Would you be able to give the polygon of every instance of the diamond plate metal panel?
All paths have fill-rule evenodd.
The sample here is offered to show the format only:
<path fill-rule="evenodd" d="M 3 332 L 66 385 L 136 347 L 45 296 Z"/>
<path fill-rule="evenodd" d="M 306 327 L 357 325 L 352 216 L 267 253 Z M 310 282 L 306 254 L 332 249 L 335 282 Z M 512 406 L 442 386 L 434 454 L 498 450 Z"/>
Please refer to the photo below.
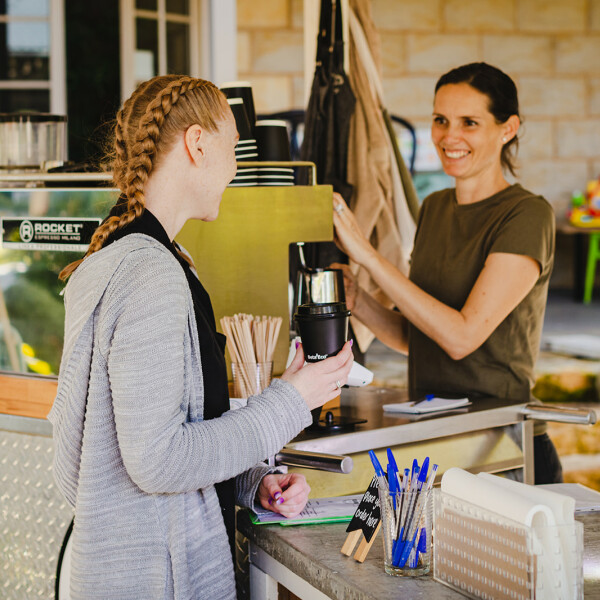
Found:
<path fill-rule="evenodd" d="M 51 439 L 32 435 L 0 431 L 0 598 L 7 600 L 28 600 L 39 598 L 46 600 L 54 598 L 55 577 L 58 558 L 63 539 L 73 515 L 72 511 L 55 485 L 52 472 L 53 447 Z"/>

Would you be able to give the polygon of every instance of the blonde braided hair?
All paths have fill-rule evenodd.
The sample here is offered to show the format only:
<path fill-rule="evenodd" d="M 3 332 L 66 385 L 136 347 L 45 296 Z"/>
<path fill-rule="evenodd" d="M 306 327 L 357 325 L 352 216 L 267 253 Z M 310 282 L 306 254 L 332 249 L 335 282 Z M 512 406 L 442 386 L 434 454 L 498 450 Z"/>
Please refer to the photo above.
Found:
<path fill-rule="evenodd" d="M 113 181 L 122 192 L 117 205 L 126 205 L 124 211 L 111 213 L 95 231 L 84 257 L 66 266 L 59 275 L 60 280 L 66 280 L 87 257 L 101 249 L 108 238 L 113 232 L 128 225 L 143 214 L 145 208 L 144 189 L 149 177 L 163 155 L 172 147 L 178 135 L 182 134 L 192 125 L 196 124 L 213 133 L 218 130 L 217 121 L 224 118 L 227 105 L 225 97 L 212 82 L 187 76 L 168 75 L 156 77 L 139 85 L 117 114 L 114 135 Z M 179 252 L 186 261 L 192 264 L 188 256 Z"/>

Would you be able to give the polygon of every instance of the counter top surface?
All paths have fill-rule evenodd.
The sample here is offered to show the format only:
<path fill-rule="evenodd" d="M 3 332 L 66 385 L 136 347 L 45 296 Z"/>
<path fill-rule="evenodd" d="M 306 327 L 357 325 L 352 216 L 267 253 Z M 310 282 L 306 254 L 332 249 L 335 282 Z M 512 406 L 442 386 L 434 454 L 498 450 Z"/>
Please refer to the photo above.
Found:
<path fill-rule="evenodd" d="M 375 541 L 364 563 L 357 563 L 353 558 L 342 555 L 340 549 L 346 537 L 346 523 L 336 524 L 284 527 L 278 525 L 258 526 L 252 524 L 247 511 L 239 511 L 238 516 L 238 529 L 262 550 L 316 588 L 331 598 L 349 600 L 395 600 L 400 597 L 415 599 L 425 599 L 448 600 L 464 598 L 462 595 L 434 580 L 431 574 L 417 578 L 399 578 L 386 575 L 383 569 L 383 547 L 379 536 Z M 576 515 L 584 525 L 584 598 L 600 598 L 600 512 Z"/>
<path fill-rule="evenodd" d="M 356 424 L 352 430 L 347 432 L 323 433 L 306 430 L 286 446 L 298 450 L 326 452 L 337 454 L 353 453 L 396 444 L 400 433 L 404 444 L 415 442 L 517 423 L 523 420 L 522 411 L 525 403 L 496 398 L 476 398 L 471 405 L 456 410 L 418 415 L 388 412 L 383 410 L 383 405 L 408 401 L 408 392 L 400 389 L 371 386 L 360 388 L 350 388 L 342 390 L 340 407 L 332 410 L 334 415 L 350 419 L 366 419 L 365 423 Z"/>

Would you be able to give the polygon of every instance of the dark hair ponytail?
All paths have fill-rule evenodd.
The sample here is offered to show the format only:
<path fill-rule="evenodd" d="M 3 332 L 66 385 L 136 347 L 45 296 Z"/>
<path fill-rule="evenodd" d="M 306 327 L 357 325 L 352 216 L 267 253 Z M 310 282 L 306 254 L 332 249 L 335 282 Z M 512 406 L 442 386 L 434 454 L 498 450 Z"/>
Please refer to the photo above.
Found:
<path fill-rule="evenodd" d="M 435 93 L 444 85 L 465 83 L 487 96 L 489 100 L 488 109 L 498 123 L 505 123 L 513 114 L 520 118 L 517 89 L 512 79 L 501 70 L 484 62 L 472 63 L 455 68 L 443 75 L 436 84 Z M 516 172 L 515 157 L 519 142 L 516 134 L 512 139 L 505 143 L 501 152 L 501 165 L 514 176 Z"/>

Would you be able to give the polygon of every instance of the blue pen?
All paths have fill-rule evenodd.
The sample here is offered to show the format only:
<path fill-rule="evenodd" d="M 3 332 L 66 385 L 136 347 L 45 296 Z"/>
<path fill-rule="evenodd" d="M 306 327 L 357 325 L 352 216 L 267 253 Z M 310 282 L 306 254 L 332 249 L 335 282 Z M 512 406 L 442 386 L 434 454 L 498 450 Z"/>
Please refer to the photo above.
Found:
<path fill-rule="evenodd" d="M 404 470 L 404 476 L 401 483 L 400 487 L 401 497 L 401 503 L 399 511 L 399 516 L 397 526 L 398 532 L 397 539 L 401 539 L 403 533 L 402 528 L 402 524 L 404 521 L 404 517 L 408 503 L 408 501 L 406 497 L 406 493 L 408 490 L 410 471 L 407 467 Z"/>
<path fill-rule="evenodd" d="M 393 466 L 388 463 L 387 468 L 387 472 L 389 488 L 389 495 L 391 496 L 394 510 L 394 513 L 396 510 L 396 496 L 398 491 L 397 486 L 397 479 L 393 471 Z"/>
<path fill-rule="evenodd" d="M 403 483 L 403 494 L 402 505 L 401 522 L 402 526 L 404 525 L 406 518 L 407 511 L 409 507 L 409 501 L 410 499 L 408 495 L 412 488 L 413 483 L 415 480 L 415 472 L 418 468 L 418 466 L 415 468 L 416 459 L 413 463 L 413 472 L 411 477 L 411 472 L 409 469 L 405 469 L 405 477 Z M 402 531 L 400 537 L 402 537 Z"/>
<path fill-rule="evenodd" d="M 417 568 L 419 560 L 419 555 L 426 552 L 427 547 L 426 532 L 426 528 L 421 528 L 419 537 L 418 541 L 415 545 L 413 551 L 409 556 L 409 568 Z"/>
<path fill-rule="evenodd" d="M 421 532 L 418 544 L 418 550 L 421 554 L 422 553 L 426 552 L 427 548 L 426 528 L 422 527 Z"/>
<path fill-rule="evenodd" d="M 421 531 L 418 543 L 416 548 L 417 552 L 417 558 L 419 553 L 425 553 L 427 550 L 427 540 L 426 529 L 424 526 L 421 530 Z"/>
<path fill-rule="evenodd" d="M 388 464 L 388 472 L 387 470 L 390 493 L 391 495 L 393 490 L 393 499 L 394 509 L 396 509 L 396 494 L 400 491 L 400 487 L 398 477 L 398 469 L 396 461 L 394 456 L 390 448 L 387 448 Z"/>
<path fill-rule="evenodd" d="M 423 485 L 426 482 L 429 462 L 429 457 L 426 457 L 419 471 L 416 482 L 411 482 L 412 492 L 406 518 L 404 521 L 404 530 L 402 535 L 403 543 L 397 543 L 393 557 L 393 564 L 397 565 L 397 561 L 402 564 L 397 566 L 404 566 L 410 552 L 414 544 L 416 536 L 418 532 L 418 521 L 415 521 L 415 513 L 419 512 L 418 518 L 420 519 L 420 511 L 418 510 L 421 503 L 421 496 Z M 417 527 L 412 540 L 411 537 L 413 531 L 413 527 Z"/>
<path fill-rule="evenodd" d="M 400 496 L 399 500 L 400 504 L 397 508 L 395 525 L 396 529 L 393 543 L 392 558 L 397 546 L 401 541 L 403 530 L 402 525 L 408 502 L 406 498 L 406 494 L 409 484 L 410 470 L 406 467 L 404 470 L 404 475 L 401 480 L 399 477 L 397 490 Z"/>
<path fill-rule="evenodd" d="M 423 485 L 427 479 L 427 475 L 429 464 L 429 457 L 426 457 L 423 462 L 419 473 L 418 486 L 418 490 L 420 491 L 422 489 Z"/>
<path fill-rule="evenodd" d="M 416 478 L 418 474 L 419 468 L 419 467 L 417 459 L 413 459 L 413 462 L 411 472 L 410 487 L 412 491 L 414 485 L 416 482 Z"/>
<path fill-rule="evenodd" d="M 387 465 L 387 477 L 390 495 L 395 499 L 395 495 L 398 491 L 398 481 L 396 476 L 394 472 L 393 466 L 389 463 Z"/>
<path fill-rule="evenodd" d="M 380 463 L 375 454 L 373 450 L 369 450 L 369 455 L 377 476 L 378 484 L 381 490 L 386 492 L 389 490 L 386 477 L 384 473 Z"/>
<path fill-rule="evenodd" d="M 412 522 L 417 502 L 418 502 L 420 497 L 420 493 L 424 485 L 427 480 L 427 475 L 429 463 L 429 457 L 426 457 L 423 462 L 420 468 L 417 472 L 417 478 L 416 483 L 414 489 L 415 493 L 414 493 L 411 498 L 412 503 L 408 510 L 413 509 L 408 516 L 411 520 L 407 525 L 408 527 Z"/>
<path fill-rule="evenodd" d="M 395 532 L 396 530 L 396 495 L 398 492 L 398 481 L 394 473 L 393 467 L 388 462 L 388 484 L 390 487 L 390 496 L 392 500 L 392 505 L 390 508 L 393 512 L 393 516 L 392 531 Z"/>
<path fill-rule="evenodd" d="M 391 449 L 387 447 L 387 451 L 388 461 L 391 466 L 392 466 L 393 470 L 396 474 L 397 476 L 398 471 L 398 467 L 395 458 Z"/>
<path fill-rule="evenodd" d="M 410 481 L 410 469 L 406 468 L 404 470 L 403 486 L 402 484 L 403 492 L 404 492 L 408 490 L 408 486 Z"/>
<path fill-rule="evenodd" d="M 425 488 L 420 495 L 419 500 L 414 512 L 415 520 L 414 517 L 409 528 L 407 526 L 407 538 L 398 562 L 394 559 L 393 564 L 401 568 L 404 566 L 415 543 L 419 530 L 419 523 L 428 497 L 434 482 L 438 467 L 438 465 L 434 464 L 426 484 Z"/>
<path fill-rule="evenodd" d="M 399 532 L 393 551 L 392 564 L 396 564 L 395 558 L 401 555 L 404 545 L 404 539 L 405 535 L 408 531 L 407 525 L 411 514 L 411 510 L 414 505 L 414 498 L 418 483 L 419 467 L 417 459 L 414 458 L 411 471 L 405 469 L 406 488 L 403 494 L 401 514 L 398 526 Z M 410 480 L 408 478 L 410 472 Z"/>

